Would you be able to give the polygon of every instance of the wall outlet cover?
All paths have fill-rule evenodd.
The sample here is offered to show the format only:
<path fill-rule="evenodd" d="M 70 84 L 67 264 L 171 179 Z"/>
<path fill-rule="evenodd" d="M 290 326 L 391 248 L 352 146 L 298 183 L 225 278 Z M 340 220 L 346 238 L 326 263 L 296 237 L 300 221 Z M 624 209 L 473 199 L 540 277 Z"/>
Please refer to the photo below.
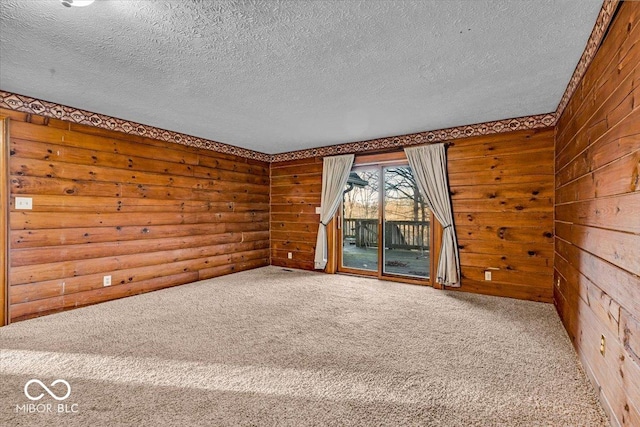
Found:
<path fill-rule="evenodd" d="M 32 198 L 30 197 L 15 197 L 15 209 L 26 210 L 31 210 L 32 208 Z"/>

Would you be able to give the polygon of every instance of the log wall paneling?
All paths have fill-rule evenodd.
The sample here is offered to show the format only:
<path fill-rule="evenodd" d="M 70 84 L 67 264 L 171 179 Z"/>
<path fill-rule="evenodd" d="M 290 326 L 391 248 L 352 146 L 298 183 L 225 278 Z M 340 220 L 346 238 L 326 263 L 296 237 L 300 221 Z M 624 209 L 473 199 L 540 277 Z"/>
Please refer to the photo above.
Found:
<path fill-rule="evenodd" d="M 454 140 L 448 150 L 448 165 L 456 226 L 461 245 L 461 257 L 463 280 L 460 290 L 548 302 L 553 300 L 554 129 L 548 129 L 525 131 Z M 315 214 L 315 207 L 320 205 L 322 158 L 271 163 L 271 257 L 274 265 L 312 269 L 319 216 Z M 491 282 L 484 281 L 484 271 L 488 268 L 496 268 Z M 289 251 L 293 256 L 292 260 L 287 258 Z"/>
<path fill-rule="evenodd" d="M 556 128 L 555 177 L 555 275 L 554 300 L 558 311 L 586 371 L 593 383 L 613 425 L 640 426 L 640 236 L 640 21 L 640 2 L 622 2 L 606 37 L 559 120 Z M 605 341 L 604 355 L 599 351 L 602 337 Z"/>
<path fill-rule="evenodd" d="M 270 261 L 269 222 L 269 165 L 264 162 L 209 151 L 1 109 L 11 119 L 9 172 L 10 206 L 9 214 L 11 266 L 9 274 L 9 291 L 10 317 L 13 321 L 267 265 Z M 32 197 L 33 210 L 16 210 L 13 204 L 15 196 Z M 111 275 L 113 286 L 103 287 L 104 275 Z"/>

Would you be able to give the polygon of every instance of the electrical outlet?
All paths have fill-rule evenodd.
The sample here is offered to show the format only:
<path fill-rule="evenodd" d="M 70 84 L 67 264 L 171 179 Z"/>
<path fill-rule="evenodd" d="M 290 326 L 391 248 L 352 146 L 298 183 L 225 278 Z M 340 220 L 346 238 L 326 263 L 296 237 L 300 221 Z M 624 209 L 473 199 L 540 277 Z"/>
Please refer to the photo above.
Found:
<path fill-rule="evenodd" d="M 601 335 L 600 350 L 601 355 L 604 356 L 605 354 L 605 339 L 604 335 Z"/>
<path fill-rule="evenodd" d="M 321 207 L 316 207 L 315 209 L 315 213 L 319 215 L 323 212 L 321 212 Z"/>
<path fill-rule="evenodd" d="M 293 257 L 292 252 L 288 252 L 288 259 L 292 259 Z"/>
<path fill-rule="evenodd" d="M 15 209 L 26 210 L 31 210 L 32 208 L 32 198 L 28 197 L 15 197 Z"/>
<path fill-rule="evenodd" d="M 103 276 L 103 285 L 104 287 L 111 286 L 111 275 L 106 275 L 108 276 Z"/>
<path fill-rule="evenodd" d="M 490 271 L 485 271 L 484 273 L 485 281 L 491 281 L 492 279 L 492 272 Z"/>

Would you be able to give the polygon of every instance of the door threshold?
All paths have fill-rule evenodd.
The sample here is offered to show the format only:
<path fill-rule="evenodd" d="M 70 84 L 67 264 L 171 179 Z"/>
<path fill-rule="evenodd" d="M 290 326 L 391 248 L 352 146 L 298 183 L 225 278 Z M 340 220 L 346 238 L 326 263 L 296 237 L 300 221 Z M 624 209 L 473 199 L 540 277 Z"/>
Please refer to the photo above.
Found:
<path fill-rule="evenodd" d="M 428 286 L 433 287 L 432 282 L 428 279 L 423 280 L 396 276 L 378 276 L 362 274 L 359 274 L 351 272 L 337 271 L 336 274 L 355 277 L 367 278 L 380 280 L 385 281 L 401 283 L 415 285 L 424 286 Z"/>

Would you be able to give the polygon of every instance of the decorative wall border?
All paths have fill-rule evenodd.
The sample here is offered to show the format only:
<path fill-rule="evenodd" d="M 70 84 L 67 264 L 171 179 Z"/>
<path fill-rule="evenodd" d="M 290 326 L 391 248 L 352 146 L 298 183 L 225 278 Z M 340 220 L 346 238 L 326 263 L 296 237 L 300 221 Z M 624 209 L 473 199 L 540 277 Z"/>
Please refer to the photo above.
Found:
<path fill-rule="evenodd" d="M 578 63 L 556 110 L 556 115 L 559 119 L 568 104 L 584 75 L 595 56 L 608 29 L 620 1 L 621 0 L 604 0 L 603 4 L 584 51 Z"/>
<path fill-rule="evenodd" d="M 461 138 L 554 126 L 570 100 L 597 52 L 614 15 L 620 0 L 604 0 L 596 22 L 583 53 L 555 112 L 545 114 L 515 118 L 417 133 L 294 151 L 271 155 L 218 142 L 120 119 L 0 90 L 0 107 L 62 120 L 159 140 L 267 162 L 280 162 L 312 157 L 380 150 Z"/>
<path fill-rule="evenodd" d="M 272 155 L 271 162 L 280 162 L 307 158 L 349 153 L 355 153 L 395 148 L 428 143 L 432 143 L 455 139 L 523 130 L 549 127 L 554 125 L 557 119 L 555 113 L 550 113 L 539 115 L 522 117 L 444 129 L 370 140 L 302 150 Z"/>
<path fill-rule="evenodd" d="M 127 134 L 152 138 L 182 145 L 210 150 L 221 153 L 235 155 L 245 158 L 269 162 L 271 155 L 231 145 L 158 128 L 87 111 L 4 91 L 0 91 L 0 107 L 33 114 L 120 132 Z"/>

